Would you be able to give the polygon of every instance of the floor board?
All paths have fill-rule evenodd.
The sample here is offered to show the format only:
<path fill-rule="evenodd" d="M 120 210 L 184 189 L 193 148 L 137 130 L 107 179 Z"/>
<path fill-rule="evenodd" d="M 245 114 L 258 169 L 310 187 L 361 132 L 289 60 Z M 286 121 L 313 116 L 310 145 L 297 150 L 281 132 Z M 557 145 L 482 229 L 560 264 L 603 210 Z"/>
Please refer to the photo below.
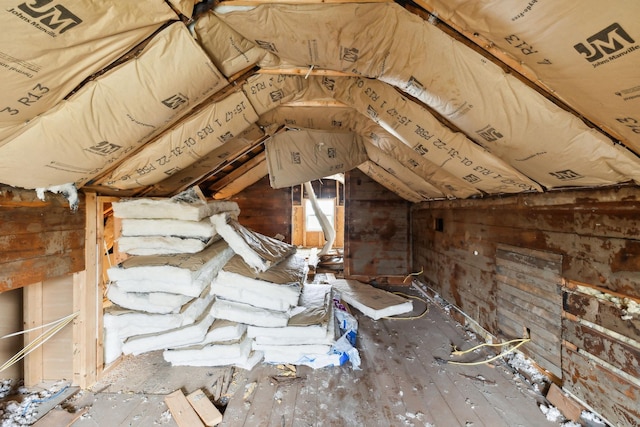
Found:
<path fill-rule="evenodd" d="M 428 302 L 429 309 L 424 316 L 410 320 L 387 319 L 373 320 L 353 310 L 359 322 L 358 347 L 362 361 L 360 370 L 354 370 L 350 365 L 316 370 L 302 366 L 293 371 L 286 367 L 260 364 L 251 371 L 215 368 L 172 367 L 162 359 L 161 351 L 125 359 L 92 388 L 94 401 L 86 416 L 76 422 L 73 427 L 141 425 L 140 420 L 149 421 L 164 426 L 176 425 L 172 419 L 167 419 L 163 397 L 180 387 L 187 394 L 201 387 L 224 413 L 221 427 L 251 427 L 258 426 L 289 427 L 362 426 L 491 426 L 558 426 L 547 419 L 537 406 L 544 399 L 502 361 L 474 366 L 464 366 L 442 363 L 450 358 L 453 345 L 463 350 L 478 344 L 477 338 L 448 316 L 441 306 Z M 492 355 L 481 349 L 455 360 L 483 360 Z M 421 302 L 416 302 L 416 315 L 422 311 Z"/>

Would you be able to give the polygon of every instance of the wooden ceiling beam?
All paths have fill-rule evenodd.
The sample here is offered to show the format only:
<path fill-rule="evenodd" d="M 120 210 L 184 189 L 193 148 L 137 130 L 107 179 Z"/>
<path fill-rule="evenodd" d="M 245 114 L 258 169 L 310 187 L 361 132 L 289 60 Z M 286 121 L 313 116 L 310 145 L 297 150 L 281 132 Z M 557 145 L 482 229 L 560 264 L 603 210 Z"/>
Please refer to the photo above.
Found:
<path fill-rule="evenodd" d="M 225 187 L 232 182 L 256 166 L 260 163 L 265 160 L 266 156 L 266 152 L 263 151 L 254 157 L 244 163 L 231 172 L 212 184 L 208 189 L 212 194 L 214 194 Z"/>

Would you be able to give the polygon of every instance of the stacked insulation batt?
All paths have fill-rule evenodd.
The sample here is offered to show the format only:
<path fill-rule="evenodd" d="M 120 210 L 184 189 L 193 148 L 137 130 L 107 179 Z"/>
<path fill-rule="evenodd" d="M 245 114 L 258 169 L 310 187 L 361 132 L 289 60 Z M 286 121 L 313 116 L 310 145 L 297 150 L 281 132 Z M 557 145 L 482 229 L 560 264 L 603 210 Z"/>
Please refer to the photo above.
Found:
<path fill-rule="evenodd" d="M 231 358 L 246 357 L 250 360 L 262 359 L 262 352 L 258 351 L 251 353 L 254 347 L 252 338 L 245 334 L 234 342 L 221 342 L 215 335 L 216 324 L 223 321 L 230 325 L 240 325 L 238 331 L 245 332 L 248 325 L 258 326 L 280 330 L 288 326 L 292 314 L 305 308 L 298 308 L 301 293 L 308 271 L 306 261 L 295 254 L 296 247 L 242 227 L 230 214 L 223 213 L 211 216 L 211 221 L 216 230 L 233 249 L 236 254 L 222 269 L 212 282 L 211 291 L 216 297 L 211 309 L 211 315 L 216 319 L 210 331 L 211 338 L 198 345 L 181 348 L 173 348 L 164 352 L 165 359 L 174 365 L 211 366 L 226 364 Z"/>
<path fill-rule="evenodd" d="M 147 255 L 133 255 L 108 271 L 110 284 L 107 295 L 115 305 L 105 311 L 105 359 L 108 364 L 123 353 L 135 355 L 162 349 L 164 358 L 173 365 L 202 366 L 235 366 L 249 370 L 263 359 L 268 363 L 304 364 L 315 367 L 343 364 L 345 358 L 334 351 L 338 330 L 333 314 L 331 285 L 305 285 L 308 269 L 307 261 L 296 253 L 296 247 L 245 228 L 237 220 L 240 211 L 235 203 L 205 201 L 198 197 L 199 192 L 190 190 L 172 198 L 154 198 L 130 200 L 114 203 L 114 215 L 122 220 L 122 236 L 118 241 L 132 237 L 138 239 L 129 253 L 144 251 Z M 204 244 L 204 249 L 194 253 L 186 253 L 181 240 L 194 239 Z M 174 239 L 175 249 L 167 239 Z M 152 245 L 148 240 L 157 238 Z"/>
<path fill-rule="evenodd" d="M 228 244 L 217 236 L 208 218 L 215 213 L 223 211 L 236 218 L 239 212 L 237 204 L 228 202 L 206 202 L 200 199 L 196 191 L 190 190 L 171 198 L 126 200 L 113 204 L 114 215 L 122 221 L 123 235 L 118 241 L 119 245 L 128 247 L 127 252 L 134 255 L 107 271 L 110 282 L 106 295 L 115 306 L 108 309 L 104 314 L 105 334 L 105 359 L 107 363 L 116 359 L 121 353 L 134 354 L 165 348 L 169 345 L 189 344 L 203 339 L 213 321 L 209 312 L 214 299 L 210 292 L 211 283 L 221 269 L 234 254 Z"/>

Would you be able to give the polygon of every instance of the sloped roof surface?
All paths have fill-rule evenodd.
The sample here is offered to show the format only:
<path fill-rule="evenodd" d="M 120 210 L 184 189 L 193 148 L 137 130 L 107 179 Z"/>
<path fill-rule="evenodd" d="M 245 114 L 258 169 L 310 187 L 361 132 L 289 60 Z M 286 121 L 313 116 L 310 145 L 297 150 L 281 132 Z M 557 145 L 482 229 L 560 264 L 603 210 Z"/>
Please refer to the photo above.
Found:
<path fill-rule="evenodd" d="M 274 188 L 357 168 L 410 202 L 626 183 L 640 181 L 640 48 L 639 3 L 621 0 L 613 7 L 598 1 L 419 0 L 411 5 L 391 2 L 290 4 L 230 1 L 215 5 L 190 1 L 92 2 L 29 3 L 11 0 L 0 14 L 3 31 L 0 44 L 0 91 L 5 107 L 0 110 L 0 183 L 34 189 L 68 184 L 110 195 L 172 195 L 196 183 L 215 198 L 229 197 L 269 173 Z"/>

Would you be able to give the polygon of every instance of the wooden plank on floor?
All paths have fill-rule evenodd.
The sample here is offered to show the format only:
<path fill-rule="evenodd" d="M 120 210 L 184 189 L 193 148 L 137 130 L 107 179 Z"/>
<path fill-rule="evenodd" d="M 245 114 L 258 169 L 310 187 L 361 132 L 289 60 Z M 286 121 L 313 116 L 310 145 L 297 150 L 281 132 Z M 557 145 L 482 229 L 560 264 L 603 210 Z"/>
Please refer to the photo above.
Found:
<path fill-rule="evenodd" d="M 74 422 L 73 427 L 94 427 L 98 426 L 113 427 L 144 427 L 158 425 L 165 427 L 178 427 L 168 410 L 167 406 L 164 401 L 164 395 L 156 395 L 125 393 L 101 393 L 91 395 L 87 414 Z"/>
<path fill-rule="evenodd" d="M 538 408 L 536 401 L 531 394 L 531 389 L 525 384 L 514 384 L 513 374 L 509 371 L 501 368 L 501 364 L 497 362 L 491 365 L 463 366 L 446 365 L 438 367 L 445 373 L 456 373 L 464 381 L 468 381 L 480 391 L 484 399 L 474 396 L 471 402 L 477 407 L 487 405 L 495 410 L 499 417 L 508 425 L 552 426 L 556 424 L 547 421 Z M 437 308 L 432 308 L 429 313 L 429 317 L 437 321 L 432 327 L 416 336 L 411 338 L 411 342 L 418 341 L 419 345 L 416 349 L 422 348 L 429 349 L 433 347 L 433 342 L 441 342 L 452 343 L 459 347 L 470 348 L 472 344 L 464 341 L 460 325 L 453 321 L 447 320 L 442 321 L 438 318 L 447 315 Z M 433 355 L 447 360 L 451 348 L 442 347 Z M 488 425 L 493 425 L 502 421 L 489 419 L 482 420 Z M 463 405 L 469 405 L 464 401 L 455 405 L 456 409 Z M 455 381 L 454 376 L 450 380 Z"/>
<path fill-rule="evenodd" d="M 73 425 L 81 416 L 88 412 L 88 407 L 77 412 L 70 412 L 63 409 L 55 409 L 49 412 L 42 418 L 35 422 L 32 426 L 35 427 L 69 427 Z"/>
<path fill-rule="evenodd" d="M 195 410 L 189 403 L 183 392 L 179 389 L 170 394 L 165 397 L 165 402 L 169 408 L 174 419 L 179 427 L 204 427 L 204 426 Z"/>
<path fill-rule="evenodd" d="M 187 399 L 202 421 L 207 427 L 212 427 L 218 424 L 222 421 L 222 415 L 200 388 L 199 389 L 187 395 Z"/>

